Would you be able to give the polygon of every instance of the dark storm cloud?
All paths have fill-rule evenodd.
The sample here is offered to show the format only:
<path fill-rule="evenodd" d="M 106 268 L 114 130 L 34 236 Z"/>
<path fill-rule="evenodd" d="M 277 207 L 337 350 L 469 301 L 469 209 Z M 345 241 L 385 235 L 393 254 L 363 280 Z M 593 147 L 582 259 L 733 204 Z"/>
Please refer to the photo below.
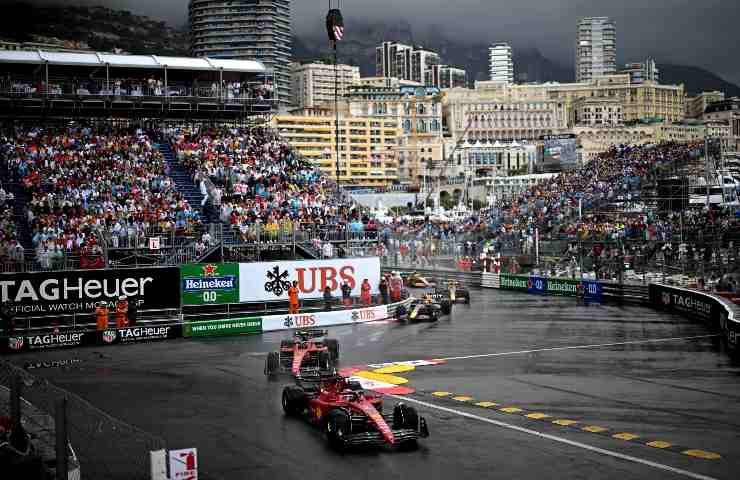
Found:
<path fill-rule="evenodd" d="M 740 43 L 740 7 L 737 0 L 561 0 L 341 0 L 341 6 L 350 36 L 352 23 L 407 20 L 415 32 L 426 32 L 432 25 L 442 29 L 448 37 L 456 36 L 475 43 L 509 41 L 516 47 L 536 46 L 548 57 L 567 64 L 573 63 L 574 39 L 577 20 L 585 16 L 609 16 L 617 22 L 619 62 L 636 61 L 651 55 L 663 62 L 702 66 L 740 85 L 740 61 L 735 49 Z M 63 3 L 100 4 L 115 8 L 123 8 L 162 19 L 176 25 L 186 23 L 188 0 L 65 0 Z M 293 0 L 293 28 L 300 33 L 321 33 L 329 0 Z M 58 0 L 35 0 L 35 3 L 62 3 Z"/>

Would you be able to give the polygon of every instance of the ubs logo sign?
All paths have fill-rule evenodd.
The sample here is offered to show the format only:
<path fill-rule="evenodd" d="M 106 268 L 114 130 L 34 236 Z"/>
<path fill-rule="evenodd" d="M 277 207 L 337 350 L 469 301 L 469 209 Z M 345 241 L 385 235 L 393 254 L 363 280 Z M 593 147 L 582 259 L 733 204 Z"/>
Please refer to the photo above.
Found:
<path fill-rule="evenodd" d="M 286 316 L 284 320 L 283 325 L 287 328 L 300 328 L 311 327 L 316 325 L 316 321 L 314 315 L 296 315 L 292 316 Z"/>
<path fill-rule="evenodd" d="M 266 275 L 267 281 L 264 286 L 265 292 L 272 293 L 276 296 L 280 296 L 289 289 L 291 285 L 288 279 L 289 275 L 288 270 L 281 272 L 279 266 L 275 265 Z"/>

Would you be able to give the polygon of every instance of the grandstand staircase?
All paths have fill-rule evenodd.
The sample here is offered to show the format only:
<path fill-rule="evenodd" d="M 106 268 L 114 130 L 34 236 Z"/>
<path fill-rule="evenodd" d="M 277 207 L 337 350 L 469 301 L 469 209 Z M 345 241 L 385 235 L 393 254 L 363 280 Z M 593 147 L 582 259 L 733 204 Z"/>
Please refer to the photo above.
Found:
<path fill-rule="evenodd" d="M 27 192 L 20 183 L 5 183 L 6 191 L 14 195 L 14 214 L 16 222 L 16 226 L 19 240 L 26 251 L 26 258 L 29 259 L 29 251 L 33 251 L 32 237 L 29 225 L 27 219 L 27 206 L 31 199 L 31 195 Z"/>
<path fill-rule="evenodd" d="M 204 210 L 201 205 L 204 197 L 199 188 L 192 179 L 190 174 L 187 170 L 176 158 L 169 144 L 166 142 L 159 145 L 159 149 L 163 155 L 169 170 L 169 176 L 174 180 L 177 190 L 181 192 L 192 208 L 200 213 L 202 218 L 205 223 L 211 223 L 212 219 L 203 217 Z"/>

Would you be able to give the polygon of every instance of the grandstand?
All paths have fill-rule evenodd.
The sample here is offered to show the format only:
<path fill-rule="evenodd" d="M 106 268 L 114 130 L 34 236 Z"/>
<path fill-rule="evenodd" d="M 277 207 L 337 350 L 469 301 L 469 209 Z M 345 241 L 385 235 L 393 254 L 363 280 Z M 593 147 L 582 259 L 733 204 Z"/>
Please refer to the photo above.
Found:
<path fill-rule="evenodd" d="M 94 52 L 76 53 L 37 51 L 0 51 L 0 63 L 4 73 L 0 81 L 0 115 L 9 118 L 36 118 L 60 115 L 81 118 L 107 117 L 130 118 L 238 120 L 246 116 L 270 114 L 275 105 L 272 74 L 260 62 L 241 60 L 131 55 L 120 55 Z"/>
<path fill-rule="evenodd" d="M 0 194 L 0 257 L 5 271 L 55 270 L 177 264 L 206 261 L 309 257 L 362 254 L 377 237 L 350 204 L 339 188 L 302 159 L 290 146 L 262 127 L 274 110 L 272 74 L 259 61 L 34 51 L 2 51 L 0 57 L 5 74 L 0 80 L 0 97 L 2 190 Z"/>

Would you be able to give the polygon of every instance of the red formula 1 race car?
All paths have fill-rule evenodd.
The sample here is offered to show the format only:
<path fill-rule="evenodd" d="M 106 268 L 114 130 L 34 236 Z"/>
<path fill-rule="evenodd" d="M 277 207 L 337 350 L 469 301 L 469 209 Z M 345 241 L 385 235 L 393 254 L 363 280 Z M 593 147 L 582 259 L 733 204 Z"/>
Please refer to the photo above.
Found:
<path fill-rule="evenodd" d="M 364 391 L 359 383 L 351 381 L 344 377 L 334 374 L 320 377 L 319 381 L 305 382 L 299 378 L 296 386 L 285 386 L 282 395 L 282 405 L 286 415 L 303 416 L 312 424 L 319 427 L 324 431 L 331 446 L 340 451 L 353 447 L 370 446 L 389 446 L 405 448 L 415 448 L 418 439 L 428 437 L 429 433 L 426 421 L 413 407 L 398 402 L 390 413 L 383 413 L 383 398 L 379 395 Z"/>
<path fill-rule="evenodd" d="M 267 376 L 272 376 L 282 372 L 289 372 L 297 376 L 303 374 L 313 374 L 331 370 L 335 366 L 339 356 L 339 348 L 337 340 L 325 338 L 328 332 L 326 330 L 308 329 L 306 330 L 297 330 L 294 334 L 294 338 L 290 340 L 282 340 L 279 351 L 269 353 L 266 360 L 264 372 Z"/>

